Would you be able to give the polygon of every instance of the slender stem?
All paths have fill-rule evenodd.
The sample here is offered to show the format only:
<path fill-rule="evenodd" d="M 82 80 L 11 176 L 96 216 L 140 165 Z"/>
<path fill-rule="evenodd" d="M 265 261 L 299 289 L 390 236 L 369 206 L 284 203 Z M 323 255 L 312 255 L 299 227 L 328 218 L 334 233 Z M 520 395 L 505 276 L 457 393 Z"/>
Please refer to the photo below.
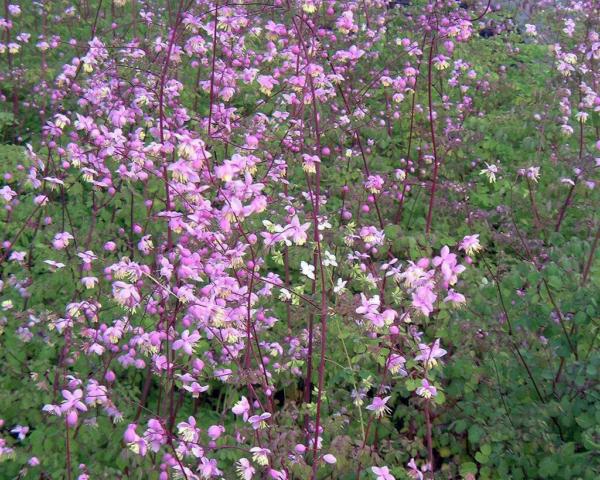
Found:
<path fill-rule="evenodd" d="M 560 210 L 555 228 L 555 232 L 559 232 L 566 213 L 569 206 L 571 205 L 576 186 L 580 177 L 580 173 L 575 179 L 573 184 L 570 188 L 567 196 Z M 580 120 L 579 125 L 579 149 L 578 158 L 581 162 L 583 156 L 584 146 L 584 124 Z"/>
<path fill-rule="evenodd" d="M 72 476 L 71 458 L 70 439 L 70 429 L 67 418 L 65 418 L 66 434 L 66 479 L 71 480 Z"/>
<path fill-rule="evenodd" d="M 434 478 L 434 459 L 433 454 L 432 427 L 430 407 L 430 400 L 426 399 L 424 411 L 426 423 L 426 439 L 428 454 L 429 470 L 429 474 L 432 479 Z"/>
<path fill-rule="evenodd" d="M 429 120 L 434 162 L 429 205 L 426 223 L 426 234 L 429 235 L 431 230 L 432 215 L 433 213 L 437 183 L 439 163 L 437 152 L 437 147 L 435 133 L 435 128 L 433 114 L 432 89 L 432 65 L 433 53 L 436 39 L 434 35 L 431 41 L 429 52 L 428 65 L 428 98 Z"/>
<path fill-rule="evenodd" d="M 218 0 L 216 3 L 215 10 L 213 31 L 212 46 L 211 71 L 210 85 L 210 89 L 209 114 L 207 130 L 208 137 L 210 138 L 211 134 L 211 127 L 213 110 L 214 96 L 215 65 L 216 59 L 217 37 L 218 16 L 219 6 Z"/>
<path fill-rule="evenodd" d="M 595 256 L 596 251 L 600 242 L 600 225 L 599 225 L 594 238 L 590 252 L 589 256 L 585 265 L 582 275 L 581 285 L 584 286 L 587 282 L 589 275 Z"/>

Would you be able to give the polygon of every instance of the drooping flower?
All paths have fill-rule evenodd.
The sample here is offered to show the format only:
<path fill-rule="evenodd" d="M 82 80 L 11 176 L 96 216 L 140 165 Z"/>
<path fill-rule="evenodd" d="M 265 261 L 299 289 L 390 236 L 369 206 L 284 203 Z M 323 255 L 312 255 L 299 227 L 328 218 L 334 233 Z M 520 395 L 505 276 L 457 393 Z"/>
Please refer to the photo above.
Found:
<path fill-rule="evenodd" d="M 406 376 L 407 372 L 404 366 L 407 360 L 402 356 L 398 354 L 390 354 L 387 363 L 387 367 L 392 374 L 399 374 L 402 376 Z"/>
<path fill-rule="evenodd" d="M 468 235 L 463 238 L 459 245 L 459 250 L 463 250 L 467 255 L 472 256 L 478 252 L 483 248 L 479 241 L 479 234 L 472 235 Z"/>
<path fill-rule="evenodd" d="M 377 396 L 373 398 L 372 403 L 366 407 L 368 410 L 373 411 L 375 415 L 379 418 L 391 413 L 391 409 L 386 405 L 388 400 L 392 397 L 388 396 L 383 398 Z"/>
<path fill-rule="evenodd" d="M 495 176 L 499 173 L 499 169 L 496 165 L 492 164 L 488 164 L 486 161 L 486 168 L 480 171 L 480 175 L 485 175 L 487 178 L 489 183 L 495 183 L 497 177 Z"/>
<path fill-rule="evenodd" d="M 137 288 L 135 285 L 129 284 L 121 281 L 117 281 L 113 283 L 113 296 L 116 302 L 124 307 L 129 309 L 134 310 L 141 301 L 141 297 Z"/>
<path fill-rule="evenodd" d="M 240 458 L 236 463 L 236 469 L 237 473 L 241 480 L 251 480 L 256 472 L 255 468 L 251 464 L 249 460 L 245 458 Z"/>
<path fill-rule="evenodd" d="M 85 286 L 86 289 L 91 289 L 95 287 L 98 282 L 98 278 L 96 277 L 90 276 L 86 276 L 81 279 L 81 283 Z"/>
<path fill-rule="evenodd" d="M 525 31 L 528 36 L 530 36 L 534 37 L 538 34 L 536 26 L 532 24 L 525 24 Z"/>
<path fill-rule="evenodd" d="M 427 379 L 422 379 L 422 386 L 417 388 L 416 393 L 420 396 L 425 397 L 423 398 L 429 399 L 436 396 L 437 394 L 437 390 L 435 386 L 431 385 Z"/>
<path fill-rule="evenodd" d="M 443 299 L 444 303 L 451 303 L 458 306 L 465 303 L 466 299 L 463 294 L 459 293 L 452 289 L 448 289 L 448 295 Z"/>
<path fill-rule="evenodd" d="M 263 429 L 267 427 L 266 419 L 267 420 L 271 417 L 271 413 L 265 412 L 259 415 L 254 415 L 248 418 L 247 422 L 251 423 L 252 427 L 254 430 Z"/>
<path fill-rule="evenodd" d="M 321 162 L 320 158 L 316 155 L 312 155 L 304 154 L 303 157 L 303 170 L 308 173 L 312 174 L 316 173 L 316 165 Z"/>
<path fill-rule="evenodd" d="M 301 224 L 297 215 L 294 215 L 287 229 L 289 233 L 289 237 L 292 239 L 295 244 L 300 246 L 304 244 L 308 238 L 306 232 L 310 227 L 310 223 Z"/>
<path fill-rule="evenodd" d="M 427 369 L 431 368 L 437 364 L 437 359 L 443 357 L 448 352 L 440 347 L 440 339 L 436 339 L 432 346 L 425 344 L 420 343 L 419 346 L 420 354 L 415 357 L 415 360 L 423 362 Z"/>
<path fill-rule="evenodd" d="M 179 434 L 184 441 L 197 443 L 199 436 L 199 431 L 196 426 L 196 421 L 194 417 L 190 416 L 187 422 L 180 422 L 177 426 Z"/>
<path fill-rule="evenodd" d="M 269 449 L 258 447 L 254 447 L 249 450 L 253 456 L 253 461 L 257 463 L 258 465 L 262 466 L 266 466 L 269 462 L 268 455 L 272 454 Z"/>

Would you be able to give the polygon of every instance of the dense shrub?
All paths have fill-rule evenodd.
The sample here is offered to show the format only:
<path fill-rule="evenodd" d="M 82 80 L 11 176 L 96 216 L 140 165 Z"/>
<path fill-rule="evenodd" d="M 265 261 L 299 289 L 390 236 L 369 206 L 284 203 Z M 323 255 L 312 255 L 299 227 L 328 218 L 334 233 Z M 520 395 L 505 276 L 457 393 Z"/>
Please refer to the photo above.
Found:
<path fill-rule="evenodd" d="M 112 0 L 5 2 L 0 47 L 0 171 L 0 220 L 0 478 L 157 478 L 392 479 L 411 478 L 595 479 L 600 474 L 599 329 L 600 269 L 595 261 L 600 237 L 598 170 L 600 166 L 600 5 L 597 0 L 504 2 L 439 0 L 388 1 L 279 0 L 263 2 Z"/>

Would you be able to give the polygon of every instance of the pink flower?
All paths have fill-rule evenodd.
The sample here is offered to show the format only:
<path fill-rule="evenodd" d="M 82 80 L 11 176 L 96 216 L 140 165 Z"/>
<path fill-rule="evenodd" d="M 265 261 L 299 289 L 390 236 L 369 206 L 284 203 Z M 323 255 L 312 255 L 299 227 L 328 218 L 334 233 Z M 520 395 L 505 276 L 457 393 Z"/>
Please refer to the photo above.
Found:
<path fill-rule="evenodd" d="M 158 452 L 161 446 L 167 442 L 167 435 L 160 421 L 155 419 L 150 419 L 148 422 L 148 428 L 145 432 L 144 439 L 150 447 L 153 452 Z"/>
<path fill-rule="evenodd" d="M 225 427 L 224 427 L 220 425 L 213 425 L 208 428 L 207 433 L 210 439 L 214 441 L 218 439 L 225 431 Z"/>
<path fill-rule="evenodd" d="M 137 289 L 134 285 L 130 284 L 121 281 L 117 281 L 113 283 L 113 296 L 118 303 L 123 306 L 130 309 L 134 310 L 136 306 L 140 303 L 141 297 Z"/>
<path fill-rule="evenodd" d="M 375 296 L 371 298 L 367 298 L 363 293 L 360 294 L 361 300 L 361 305 L 356 309 L 356 313 L 367 316 L 377 314 L 379 313 L 380 300 L 379 295 L 375 295 Z"/>
<path fill-rule="evenodd" d="M 383 178 L 379 175 L 370 175 L 364 184 L 365 188 L 371 193 L 376 194 L 380 192 L 383 187 L 384 183 Z"/>
<path fill-rule="evenodd" d="M 432 313 L 434 308 L 433 305 L 436 299 L 437 299 L 437 295 L 433 292 L 430 285 L 424 285 L 418 287 L 412 294 L 412 303 L 413 307 L 418 309 L 424 314 L 422 315 L 428 316 Z"/>
<path fill-rule="evenodd" d="M 426 344 L 419 344 L 420 354 L 415 357 L 415 361 L 422 361 L 428 369 L 436 365 L 437 365 L 437 358 L 440 358 L 448 352 L 440 347 L 440 339 L 436 339 L 434 343 L 431 347 Z"/>
<path fill-rule="evenodd" d="M 267 420 L 271 417 L 271 413 L 266 412 L 259 415 L 256 415 L 249 417 L 247 421 L 251 424 L 253 429 L 256 430 L 266 428 L 267 425 L 266 420 Z"/>
<path fill-rule="evenodd" d="M 266 95 L 270 95 L 275 85 L 280 84 L 277 80 L 271 76 L 263 75 L 258 75 L 257 81 L 260 87 L 260 91 Z"/>
<path fill-rule="evenodd" d="M 243 415 L 243 420 L 246 421 L 248 420 L 248 413 L 250 410 L 250 405 L 246 397 L 242 396 L 241 400 L 236 403 L 232 409 L 232 412 L 236 415 Z"/>
<path fill-rule="evenodd" d="M 444 300 L 444 304 L 449 302 L 460 305 L 466 302 L 464 295 L 451 289 L 448 292 L 448 294 Z"/>
<path fill-rule="evenodd" d="M 376 476 L 377 474 L 376 480 L 395 480 L 395 478 L 390 472 L 388 466 L 378 467 L 375 466 L 371 468 L 371 470 Z"/>
<path fill-rule="evenodd" d="M 199 438 L 199 431 L 196 427 L 196 421 L 194 417 L 190 416 L 188 419 L 188 422 L 180 422 L 177 426 L 178 432 L 182 439 L 187 442 L 192 442 L 197 443 Z"/>
<path fill-rule="evenodd" d="M 476 235 L 471 235 L 465 236 L 458 246 L 459 250 L 463 250 L 467 255 L 472 256 L 483 248 L 479 241 L 479 234 L 474 234 Z"/>
<path fill-rule="evenodd" d="M 16 192 L 12 190 L 9 186 L 5 186 L 1 188 L 0 189 L 0 198 L 1 198 L 6 202 L 10 202 L 17 194 Z"/>
<path fill-rule="evenodd" d="M 424 476 L 422 472 L 425 472 L 429 470 L 429 466 L 427 464 L 422 467 L 420 471 L 419 468 L 418 468 L 414 459 L 412 457 L 408 464 L 409 471 L 408 473 L 410 477 L 416 480 L 423 480 Z"/>
<path fill-rule="evenodd" d="M 126 443 L 130 443 L 133 442 L 139 438 L 139 437 L 136 432 L 137 425 L 133 423 L 128 425 L 124 433 L 123 438 Z"/>
<path fill-rule="evenodd" d="M 176 350 L 183 349 L 185 353 L 189 355 L 193 355 L 193 350 L 196 343 L 200 338 L 200 334 L 196 331 L 191 333 L 186 329 L 182 334 L 180 339 L 175 341 L 173 344 L 173 349 Z"/>
<path fill-rule="evenodd" d="M 203 386 L 196 382 L 193 382 L 189 385 L 185 384 L 182 388 L 191 393 L 193 398 L 198 398 L 200 394 L 208 390 L 210 388 L 207 386 Z"/>
<path fill-rule="evenodd" d="M 53 247 L 57 250 L 61 250 L 65 248 L 69 245 L 70 241 L 75 238 L 68 232 L 61 232 L 56 234 L 52 242 Z"/>
<path fill-rule="evenodd" d="M 209 478 L 213 476 L 219 476 L 223 473 L 217 468 L 217 461 L 214 459 L 209 459 L 205 457 L 201 457 L 201 462 L 198 468 L 202 478 Z"/>
<path fill-rule="evenodd" d="M 307 231 L 310 227 L 310 223 L 300 224 L 298 216 L 294 215 L 288 227 L 287 226 L 288 235 L 293 241 L 297 245 L 302 245 L 306 242 L 307 238 Z"/>
<path fill-rule="evenodd" d="M 61 405 L 60 408 L 63 413 L 72 410 L 88 411 L 86 405 L 82 402 L 83 396 L 83 392 L 81 389 L 77 389 L 71 393 L 69 390 L 62 390 L 62 394 L 64 398 L 64 400 Z"/>
<path fill-rule="evenodd" d="M 404 366 L 407 360 L 403 356 L 396 354 L 391 354 L 388 359 L 387 367 L 392 374 L 398 374 L 398 373 L 402 376 L 406 376 L 407 372 Z"/>
<path fill-rule="evenodd" d="M 320 158 L 316 155 L 312 155 L 304 154 L 303 157 L 303 169 L 305 172 L 313 174 L 316 173 L 316 165 L 320 163 L 321 162 Z"/>

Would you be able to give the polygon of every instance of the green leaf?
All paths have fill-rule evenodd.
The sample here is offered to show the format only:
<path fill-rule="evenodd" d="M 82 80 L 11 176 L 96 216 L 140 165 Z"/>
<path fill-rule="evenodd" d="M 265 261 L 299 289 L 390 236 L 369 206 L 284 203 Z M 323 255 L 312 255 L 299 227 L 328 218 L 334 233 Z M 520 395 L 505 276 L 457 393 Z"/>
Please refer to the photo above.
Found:
<path fill-rule="evenodd" d="M 475 424 L 469 428 L 468 433 L 468 437 L 470 442 L 474 444 L 478 444 L 480 440 L 484 433 L 483 429 L 479 426 L 479 425 Z"/>
<path fill-rule="evenodd" d="M 489 461 L 489 457 L 485 455 L 481 452 L 477 452 L 475 455 L 475 459 L 481 464 L 485 464 Z"/>
<path fill-rule="evenodd" d="M 460 469 L 459 469 L 461 476 L 465 476 L 469 474 L 476 474 L 477 472 L 477 466 L 475 463 L 471 462 L 465 462 L 460 465 Z"/>
<path fill-rule="evenodd" d="M 539 467 L 539 474 L 545 478 L 549 478 L 550 476 L 555 475 L 558 471 L 558 466 L 552 457 L 546 457 L 540 462 Z"/>

